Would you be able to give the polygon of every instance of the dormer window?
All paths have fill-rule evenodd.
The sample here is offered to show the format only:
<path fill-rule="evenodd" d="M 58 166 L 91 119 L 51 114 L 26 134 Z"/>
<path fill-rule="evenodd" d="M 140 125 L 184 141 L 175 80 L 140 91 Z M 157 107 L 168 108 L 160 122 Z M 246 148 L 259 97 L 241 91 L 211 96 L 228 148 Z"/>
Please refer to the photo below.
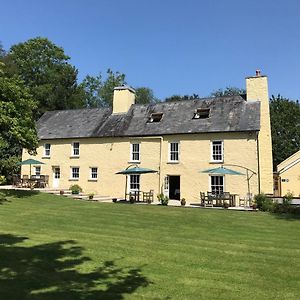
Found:
<path fill-rule="evenodd" d="M 196 109 L 194 113 L 193 119 L 204 119 L 209 118 L 210 113 L 210 109 L 208 108 L 204 108 L 206 109 L 200 108 L 202 109 Z"/>
<path fill-rule="evenodd" d="M 163 113 L 152 113 L 149 119 L 150 124 L 151 123 L 160 122 L 163 116 Z"/>

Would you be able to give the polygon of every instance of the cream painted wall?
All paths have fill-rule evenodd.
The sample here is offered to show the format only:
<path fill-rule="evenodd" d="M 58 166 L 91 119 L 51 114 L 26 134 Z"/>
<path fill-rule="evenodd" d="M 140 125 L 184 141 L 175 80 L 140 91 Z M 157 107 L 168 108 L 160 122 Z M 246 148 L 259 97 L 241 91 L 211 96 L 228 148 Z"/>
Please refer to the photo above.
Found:
<path fill-rule="evenodd" d="M 67 188 L 71 185 L 77 183 L 83 188 L 84 192 L 93 192 L 104 196 L 123 197 L 125 186 L 125 176 L 114 174 L 130 165 L 130 142 L 140 142 L 141 161 L 140 166 L 156 170 L 160 170 L 160 151 L 162 151 L 162 161 L 160 174 L 147 174 L 141 175 L 141 191 L 148 191 L 152 188 L 157 194 L 162 186 L 165 175 L 179 175 L 181 180 L 181 198 L 185 197 L 188 202 L 199 202 L 199 191 L 210 191 L 209 175 L 199 171 L 220 166 L 220 163 L 210 163 L 211 151 L 210 141 L 215 140 L 224 140 L 224 164 L 238 164 L 258 172 L 256 133 L 212 133 L 210 134 L 192 134 L 165 136 L 161 140 L 159 137 L 139 138 L 89 138 L 77 139 L 45 140 L 41 141 L 35 159 L 43 161 L 46 165 L 42 165 L 41 173 L 50 175 L 50 188 L 53 183 L 53 166 L 60 166 L 61 171 L 60 188 Z M 225 191 L 246 196 L 247 190 L 246 176 L 225 175 Z M 169 141 L 178 141 L 180 145 L 179 164 L 168 163 Z M 80 141 L 80 155 L 77 159 L 71 156 L 72 142 Z M 80 167 L 80 177 L 78 181 L 70 180 L 71 166 Z M 98 167 L 98 181 L 89 181 L 89 167 Z M 43 143 L 51 143 L 51 158 L 43 158 Z M 255 195 L 258 191 L 258 179 L 255 175 L 251 180 L 251 192 Z M 29 166 L 22 166 L 22 174 L 29 174 Z M 30 157 L 27 152 L 23 151 L 23 160 Z M 244 170 L 233 167 L 229 168 L 245 173 Z"/>
<path fill-rule="evenodd" d="M 277 166 L 277 170 L 281 179 L 281 194 L 282 196 L 288 193 L 292 193 L 295 196 L 300 197 L 300 151 L 298 151 Z"/>
<path fill-rule="evenodd" d="M 246 78 L 247 101 L 252 100 L 259 100 L 261 103 L 261 116 L 260 121 L 261 123 L 259 135 L 259 153 L 260 175 L 260 191 L 269 194 L 273 194 L 273 173 L 272 150 L 271 125 L 270 120 L 269 99 L 268 88 L 268 81 L 266 76 L 255 76 Z"/>

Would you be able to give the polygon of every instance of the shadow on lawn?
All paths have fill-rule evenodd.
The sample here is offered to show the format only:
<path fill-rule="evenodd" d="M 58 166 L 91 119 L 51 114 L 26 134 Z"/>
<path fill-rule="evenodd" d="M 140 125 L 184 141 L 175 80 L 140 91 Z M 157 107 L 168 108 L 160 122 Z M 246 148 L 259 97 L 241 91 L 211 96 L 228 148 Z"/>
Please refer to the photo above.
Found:
<path fill-rule="evenodd" d="M 290 221 L 300 221 L 300 215 L 287 213 L 273 213 L 272 215 L 276 218 L 278 219 Z"/>
<path fill-rule="evenodd" d="M 13 190 L 15 189 L 5 190 L 4 189 L 0 192 L 5 196 L 10 197 L 23 198 L 30 197 L 36 195 L 40 193 L 39 191 L 29 190 Z"/>
<path fill-rule="evenodd" d="M 6 234 L 1 234 L 0 239 L 0 299 L 37 299 L 41 300 L 60 299 L 88 300 L 97 299 L 124 299 L 124 295 L 133 293 L 138 287 L 145 287 L 151 283 L 146 277 L 142 275 L 140 268 L 123 268 L 117 267 L 113 261 L 107 261 L 100 267 L 89 273 L 78 272 L 77 267 L 91 259 L 82 255 L 83 248 L 79 247 L 74 241 L 63 241 L 28 247 L 16 244 L 24 242 L 28 238 Z"/>

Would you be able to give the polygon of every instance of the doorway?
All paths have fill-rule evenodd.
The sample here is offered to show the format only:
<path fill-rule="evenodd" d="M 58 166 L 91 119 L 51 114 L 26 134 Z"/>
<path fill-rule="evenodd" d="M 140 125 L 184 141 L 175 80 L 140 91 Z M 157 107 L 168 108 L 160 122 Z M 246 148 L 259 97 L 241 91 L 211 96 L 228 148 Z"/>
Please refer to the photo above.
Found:
<path fill-rule="evenodd" d="M 57 188 L 59 187 L 60 175 L 60 167 L 53 167 L 53 188 Z"/>
<path fill-rule="evenodd" d="M 180 176 L 168 176 L 169 178 L 169 198 L 172 199 L 176 200 L 180 200 Z"/>

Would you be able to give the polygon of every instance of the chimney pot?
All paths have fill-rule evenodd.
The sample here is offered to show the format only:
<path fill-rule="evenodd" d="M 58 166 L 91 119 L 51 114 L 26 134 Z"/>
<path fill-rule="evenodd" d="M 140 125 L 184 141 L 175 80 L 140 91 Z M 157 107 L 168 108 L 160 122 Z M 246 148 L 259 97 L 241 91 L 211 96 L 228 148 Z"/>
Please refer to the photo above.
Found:
<path fill-rule="evenodd" d="M 256 71 L 256 75 L 257 77 L 261 76 L 261 72 L 258 68 Z"/>

